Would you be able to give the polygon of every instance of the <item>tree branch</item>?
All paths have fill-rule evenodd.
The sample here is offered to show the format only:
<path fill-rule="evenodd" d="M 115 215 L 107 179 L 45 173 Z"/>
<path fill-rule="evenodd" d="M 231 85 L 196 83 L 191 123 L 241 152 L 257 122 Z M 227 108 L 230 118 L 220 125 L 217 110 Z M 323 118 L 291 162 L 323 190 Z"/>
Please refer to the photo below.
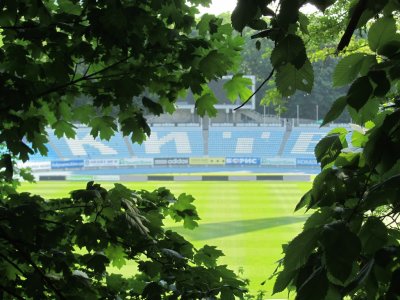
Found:
<path fill-rule="evenodd" d="M 100 74 L 108 70 L 113 68 L 118 65 L 126 61 L 134 56 L 134 54 L 132 54 L 128 56 L 104 68 L 98 71 L 92 73 L 88 75 L 84 75 L 83 77 L 76 79 L 64 84 L 51 88 L 36 95 L 35 94 L 35 98 L 39 98 L 52 93 L 66 88 L 79 82 L 84 81 L 90 79 L 96 75 Z"/>
<path fill-rule="evenodd" d="M 0 253 L 0 257 L 1 257 L 11 265 L 24 276 L 27 277 L 27 275 L 21 270 L 17 264 L 16 264 L 6 256 Z"/>
<path fill-rule="evenodd" d="M 271 79 L 274 73 L 275 69 L 276 68 L 273 68 L 267 78 L 266 78 L 249 98 L 239 106 L 234 109 L 235 111 L 241 108 L 248 103 L 255 94 Z"/>
<path fill-rule="evenodd" d="M 54 292 L 60 299 L 64 300 L 66 299 L 62 294 L 45 275 L 42 271 L 36 264 L 33 260 L 29 253 L 26 253 L 23 248 L 22 250 L 19 246 L 14 240 L 8 237 L 8 235 L 4 234 L 3 233 L 4 238 L 13 245 L 15 249 L 19 251 L 27 261 L 39 274 L 43 281 L 50 289 L 54 291 Z"/>
<path fill-rule="evenodd" d="M 25 300 L 26 299 L 22 297 L 15 293 L 10 289 L 9 288 L 2 285 L 0 285 L 0 290 L 2 290 L 6 292 L 8 294 L 16 298 L 17 299 L 21 300 Z"/>
<path fill-rule="evenodd" d="M 355 8 L 348 25 L 337 47 L 336 52 L 337 53 L 338 53 L 348 46 L 348 45 L 360 19 L 362 14 L 366 8 L 367 2 L 369 0 L 358 0 L 360 1 L 356 4 Z"/>

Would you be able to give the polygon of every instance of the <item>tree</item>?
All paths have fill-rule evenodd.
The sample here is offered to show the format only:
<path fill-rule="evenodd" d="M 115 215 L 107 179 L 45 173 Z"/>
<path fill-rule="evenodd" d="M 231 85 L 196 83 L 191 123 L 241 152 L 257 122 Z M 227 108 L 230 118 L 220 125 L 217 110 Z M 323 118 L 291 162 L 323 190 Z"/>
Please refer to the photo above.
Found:
<path fill-rule="evenodd" d="M 303 231 L 284 247 L 284 258 L 280 261 L 274 288 L 275 293 L 290 287 L 296 291 L 296 299 L 342 299 L 348 295 L 353 299 L 398 299 L 400 295 L 400 281 L 399 206 L 400 146 L 398 129 L 400 122 L 399 99 L 398 95 L 400 36 L 397 32 L 400 3 L 393 0 L 359 0 L 351 2 L 349 12 L 338 18 L 336 24 L 344 31 L 338 31 L 336 51 L 343 56 L 336 67 L 333 76 L 333 85 L 339 86 L 350 84 L 348 92 L 336 100 L 325 116 L 323 125 L 333 121 L 347 108 L 355 124 L 352 128 L 338 128 L 333 130 L 316 145 L 315 154 L 321 165 L 321 173 L 315 178 L 312 189 L 303 196 L 296 208 L 298 210 L 304 207 L 314 212 L 304 224 Z M 343 1 L 328 0 L 320 1 L 302 1 L 280 0 L 277 13 L 267 7 L 273 1 L 266 0 L 240 1 L 232 15 L 232 24 L 236 30 L 242 31 L 244 27 L 263 22 L 266 27 L 254 37 L 270 39 L 275 43 L 271 58 L 278 90 L 284 96 L 291 96 L 298 90 L 310 93 L 315 79 L 303 35 L 308 19 L 298 11 L 307 2 L 315 5 L 322 11 L 331 6 L 340 5 Z M 360 36 L 356 31 L 365 32 L 370 50 L 366 52 L 364 47 L 349 54 L 344 52 L 352 41 L 357 42 Z"/>
<path fill-rule="evenodd" d="M 0 81 L 0 143 L 2 147 L 0 163 L 0 272 L 0 299 L 124 299 L 185 299 L 216 298 L 231 299 L 235 296 L 242 297 L 246 284 L 226 267 L 217 264 L 217 259 L 223 253 L 210 245 L 197 250 L 180 235 L 163 228 L 163 219 L 168 216 L 177 221 L 183 221 L 185 228 L 195 228 L 198 217 L 192 197 L 184 194 L 175 197 L 168 190 L 161 188 L 153 192 L 129 190 L 118 183 L 110 191 L 91 181 L 85 189 L 73 191 L 68 198 L 47 200 L 37 195 L 17 192 L 16 174 L 29 181 L 33 178 L 24 170 L 16 170 L 15 159 L 27 160 L 35 152 L 46 154 L 46 127 L 52 128 L 57 136 L 75 137 L 75 123 L 88 125 L 94 137 L 109 139 L 118 129 L 135 142 L 142 142 L 151 132 L 143 114 L 148 113 L 157 115 L 174 110 L 174 101 L 189 88 L 195 93 L 197 113 L 215 115 L 213 105 L 217 100 L 205 83 L 237 69 L 242 40 L 239 36 L 234 36 L 230 25 L 211 15 L 205 15 L 196 21 L 197 5 L 210 1 L 190 0 L 111 1 L 101 0 L 28 0 L 7 0 L 0 3 Z M 107 272 L 109 264 L 120 268 L 129 259 L 137 264 L 137 274 L 129 279 Z M 240 86 L 234 90 L 240 94 Z"/>
<path fill-rule="evenodd" d="M 271 71 L 272 67 L 270 59 L 271 53 L 274 48 L 274 42 L 268 39 L 257 39 L 254 42 L 253 36 L 257 34 L 257 29 L 264 24 L 257 24 L 251 28 L 245 28 L 241 34 L 245 41 L 241 54 L 243 59 L 240 65 L 240 71 L 245 74 L 255 75 L 256 79 L 256 85 L 261 87 L 256 95 L 257 102 L 256 109 L 261 113 L 265 106 L 274 110 L 282 109 L 280 115 L 285 118 L 296 118 L 297 114 L 297 105 L 299 106 L 300 118 L 307 119 L 316 119 L 316 106 L 318 104 L 319 116 L 324 116 L 328 111 L 333 102 L 341 95 L 347 91 L 348 85 L 342 88 L 332 87 L 331 80 L 334 69 L 338 61 L 337 57 L 331 57 L 335 50 L 332 38 L 344 26 L 339 17 L 347 11 L 348 1 L 341 1 L 337 5 L 328 8 L 324 15 L 309 14 L 300 34 L 306 44 L 312 66 L 315 73 L 314 87 L 310 93 L 299 91 L 288 97 L 282 97 L 277 90 L 275 80 L 269 80 L 266 84 L 262 85 L 265 78 L 265 74 Z M 350 46 L 346 51 L 351 52 L 355 49 L 360 50 L 360 45 L 367 43 L 365 39 L 360 39 L 356 42 L 352 42 Z M 344 114 L 336 121 L 344 123 L 350 120 L 349 114 Z M 219 15 L 226 23 L 231 16 L 227 12 Z"/>

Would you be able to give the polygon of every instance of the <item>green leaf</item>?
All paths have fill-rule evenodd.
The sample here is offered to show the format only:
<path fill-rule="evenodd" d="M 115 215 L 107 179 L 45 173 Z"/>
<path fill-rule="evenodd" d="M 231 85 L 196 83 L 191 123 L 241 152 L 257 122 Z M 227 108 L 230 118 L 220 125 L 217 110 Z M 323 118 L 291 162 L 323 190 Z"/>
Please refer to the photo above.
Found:
<path fill-rule="evenodd" d="M 317 300 L 324 299 L 328 291 L 329 282 L 328 281 L 325 270 L 321 266 L 315 270 L 311 274 L 303 283 L 297 290 L 297 295 L 296 300 Z"/>
<path fill-rule="evenodd" d="M 368 140 L 367 136 L 362 132 L 356 131 L 358 130 L 353 130 L 352 136 L 351 138 L 351 142 L 352 146 L 356 147 L 360 147 L 361 148 L 365 146 L 365 144 Z"/>
<path fill-rule="evenodd" d="M 88 104 L 89 105 L 84 105 L 78 106 L 73 109 L 73 119 L 74 121 L 78 121 L 85 124 L 88 124 L 94 115 L 94 110 L 93 106 Z"/>
<path fill-rule="evenodd" d="M 193 229 L 198 226 L 198 223 L 195 221 L 200 219 L 197 212 L 195 206 L 191 203 L 195 200 L 192 196 L 185 194 L 181 194 L 178 198 L 176 202 L 170 207 L 171 211 L 170 213 L 172 218 L 176 221 L 184 220 L 184 227 L 189 229 Z"/>
<path fill-rule="evenodd" d="M 299 12 L 299 16 L 298 21 L 300 30 L 303 34 L 307 34 L 309 33 L 308 28 L 308 24 L 309 26 L 310 21 L 307 16 L 308 15 L 302 14 L 304 13 Z"/>
<path fill-rule="evenodd" d="M 161 98 L 159 101 L 159 102 L 162 106 L 166 113 L 172 114 L 176 109 L 174 103 L 169 100 L 165 98 Z"/>
<path fill-rule="evenodd" d="M 335 161 L 335 165 L 336 167 L 351 168 L 357 168 L 360 160 L 360 153 L 355 153 L 349 152 L 351 153 L 341 153 L 337 158 Z M 354 143 L 353 146 L 355 146 Z"/>
<path fill-rule="evenodd" d="M 299 18 L 299 14 L 300 2 L 296 1 L 288 0 L 283 0 L 281 1 L 280 2 L 280 11 L 277 17 L 277 20 L 280 26 L 283 30 L 287 30 L 290 24 L 295 24 Z"/>
<path fill-rule="evenodd" d="M 122 276 L 121 274 L 110 274 L 110 275 L 106 277 L 106 280 L 107 286 L 110 290 L 114 292 L 118 292 L 121 290 L 126 289 L 126 281 Z"/>
<path fill-rule="evenodd" d="M 162 248 L 161 251 L 162 252 L 167 256 L 177 259 L 182 260 L 180 259 L 185 259 L 185 257 L 183 255 L 176 251 L 172 249 L 164 248 Z"/>
<path fill-rule="evenodd" d="M 4 174 L 5 177 L 7 181 L 11 181 L 13 177 L 13 173 L 14 171 L 13 167 L 12 158 L 10 154 L 4 154 L 1 156 L 0 163 L 0 171 L 3 167 L 5 169 Z"/>
<path fill-rule="evenodd" d="M 394 38 L 396 39 L 385 43 L 382 47 L 380 47 L 377 51 L 378 54 L 390 58 L 396 55 L 398 55 L 400 47 L 400 35 L 398 34 L 396 34 Z"/>
<path fill-rule="evenodd" d="M 332 221 L 333 213 L 332 209 L 327 207 L 322 207 L 311 215 L 304 224 L 303 229 L 306 230 L 313 228 L 317 228 L 322 226 Z"/>
<path fill-rule="evenodd" d="M 109 259 L 103 254 L 99 252 L 97 252 L 93 254 L 87 254 L 81 257 L 82 260 L 88 267 L 92 269 L 97 273 L 101 273 L 105 272 L 106 268 L 107 267 L 109 263 Z"/>
<path fill-rule="evenodd" d="M 184 194 L 180 194 L 176 202 L 172 207 L 173 209 L 184 212 L 185 211 L 192 210 L 190 211 L 195 211 L 195 206 L 191 203 L 195 200 L 194 199 L 191 195 Z"/>
<path fill-rule="evenodd" d="M 362 245 L 363 252 L 370 255 L 375 253 L 376 251 L 385 246 L 388 240 L 388 234 L 386 226 L 381 220 L 375 217 L 369 217 L 366 222 L 363 226 L 360 232 L 360 238 Z"/>
<path fill-rule="evenodd" d="M 276 68 L 290 63 L 296 67 L 296 69 L 300 69 L 304 64 L 306 62 L 307 58 L 305 47 L 303 42 L 301 38 L 293 34 L 289 34 L 276 45 L 271 54 L 271 61 L 272 65 Z"/>
<path fill-rule="evenodd" d="M 157 116 L 161 115 L 163 112 L 163 107 L 158 103 L 153 101 L 149 98 L 145 96 L 143 97 L 142 98 L 142 102 L 145 107 L 149 109 L 150 113 Z"/>
<path fill-rule="evenodd" d="M 343 112 L 347 104 L 347 98 L 345 97 L 341 97 L 335 100 L 330 109 L 325 116 L 323 121 L 321 125 L 321 127 L 337 119 Z"/>
<path fill-rule="evenodd" d="M 225 68 L 228 63 L 227 62 L 228 58 L 224 55 L 216 50 L 212 50 L 204 57 L 200 60 L 199 64 L 199 68 L 206 78 L 210 79 L 214 79 L 225 74 Z"/>
<path fill-rule="evenodd" d="M 198 114 L 203 117 L 203 116 L 207 115 L 211 117 L 216 116 L 217 112 L 217 111 L 214 106 L 214 105 L 218 103 L 218 101 L 215 96 L 212 92 L 208 92 L 196 99 L 195 106 Z"/>
<path fill-rule="evenodd" d="M 258 39 L 255 44 L 257 50 L 259 51 L 261 48 L 261 43 Z"/>
<path fill-rule="evenodd" d="M 143 272 L 151 278 L 154 278 L 158 276 L 162 270 L 163 266 L 160 262 L 154 261 L 141 261 L 138 263 L 138 267 L 139 271 Z"/>
<path fill-rule="evenodd" d="M 117 130 L 117 126 L 113 117 L 108 116 L 104 116 L 102 117 L 97 117 L 92 119 L 90 123 L 91 129 L 92 127 L 90 134 L 95 138 L 99 135 L 101 139 L 106 140 L 110 140 L 110 139 L 114 134 Z"/>
<path fill-rule="evenodd" d="M 319 207 L 330 206 L 335 203 L 342 203 L 347 196 L 347 191 L 346 186 L 342 177 L 343 177 L 342 171 L 331 168 L 324 168 L 321 173 L 317 175 L 313 182 L 312 199 L 315 199 L 315 202 L 308 206 L 312 207 L 315 206 Z"/>
<path fill-rule="evenodd" d="M 121 114 L 119 120 L 121 125 L 120 129 L 125 136 L 131 135 L 132 142 L 142 143 L 146 138 L 146 136 L 150 136 L 151 130 L 146 120 L 141 112 L 127 110 Z"/>
<path fill-rule="evenodd" d="M 399 289 L 400 283 L 400 268 L 396 268 L 392 273 L 391 276 L 391 280 L 390 285 L 387 292 L 386 297 L 387 295 L 387 299 L 398 299 L 400 296 L 400 287 Z"/>
<path fill-rule="evenodd" d="M 273 294 L 275 294 L 284 291 L 286 288 L 288 286 L 295 276 L 297 272 L 297 270 L 287 271 L 289 270 L 285 269 L 279 273 L 275 281 L 273 289 Z"/>
<path fill-rule="evenodd" d="M 276 80 L 276 84 L 278 89 L 282 96 L 286 96 L 285 97 L 293 95 L 297 90 L 301 90 L 310 93 L 312 89 L 314 81 L 314 74 L 313 69 L 311 63 L 307 60 L 304 64 L 300 69 L 296 69 L 296 67 L 289 63 L 281 67 L 277 70 Z"/>
<path fill-rule="evenodd" d="M 214 267 L 216 266 L 216 262 L 219 257 L 224 256 L 224 255 L 222 251 L 217 249 L 215 246 L 211 246 L 205 245 L 203 248 L 199 249 L 197 253 L 194 256 L 194 260 L 197 264 L 206 266 L 207 267 Z"/>
<path fill-rule="evenodd" d="M 309 206 L 312 201 L 311 196 L 312 198 L 312 189 L 302 196 L 302 197 L 298 204 L 296 205 L 295 210 L 296 211 L 297 211 L 305 206 Z"/>
<path fill-rule="evenodd" d="M 268 24 L 265 20 L 261 19 L 254 19 L 249 23 L 249 27 L 255 30 L 266 30 L 268 28 Z"/>
<path fill-rule="evenodd" d="M 373 89 L 372 85 L 368 76 L 363 76 L 359 78 L 351 85 L 351 86 L 348 92 L 347 97 L 347 103 L 357 111 L 359 111 L 367 102 L 372 94 L 373 90 Z"/>
<path fill-rule="evenodd" d="M 73 3 L 77 1 L 65 0 L 58 0 L 57 2 L 60 8 L 66 13 L 75 15 L 79 16 L 81 14 L 83 7 L 76 3 Z"/>
<path fill-rule="evenodd" d="M 121 269 L 126 263 L 126 259 L 125 261 L 126 256 L 125 251 L 123 247 L 119 245 L 110 245 L 107 249 L 106 247 L 105 253 L 110 261 L 111 261 L 111 264 L 119 269 Z"/>
<path fill-rule="evenodd" d="M 298 269 L 305 264 L 308 258 L 311 254 L 317 245 L 317 242 L 319 238 L 321 230 L 317 228 L 313 228 L 308 230 L 305 230 L 298 235 L 290 242 L 285 251 L 284 264 L 285 268 L 289 271 Z"/>
<path fill-rule="evenodd" d="M 241 74 L 236 74 L 230 80 L 226 82 L 223 86 L 227 94 L 228 99 L 233 102 L 237 100 L 239 97 L 242 101 L 246 100 L 251 96 L 252 92 L 248 87 L 252 85 L 252 81 L 250 78 L 246 78 Z"/>
<path fill-rule="evenodd" d="M 321 241 L 324 251 L 324 255 L 328 272 L 334 277 L 344 283 L 349 277 L 352 271 L 354 262 L 356 261 L 359 256 L 361 249 L 361 243 L 357 236 L 352 232 L 349 229 L 343 222 L 335 222 L 325 226 L 321 237 Z"/>
<path fill-rule="evenodd" d="M 46 146 L 47 142 L 48 144 L 48 139 L 46 134 L 41 134 L 38 132 L 36 132 L 32 140 L 32 148 L 36 150 L 38 149 L 41 155 L 43 156 L 47 156 L 48 150 Z"/>
<path fill-rule="evenodd" d="M 400 195 L 400 190 L 397 188 L 400 184 L 400 175 L 397 174 L 387 179 L 382 182 L 376 184 L 370 188 L 366 196 L 365 200 L 367 207 L 373 210 L 378 206 L 380 206 L 391 203 L 397 207 Z M 371 203 L 376 205 L 374 207 L 370 207 Z M 383 148 L 381 152 L 380 150 L 378 154 L 382 154 Z M 378 143 L 379 145 L 379 140 Z"/>
<path fill-rule="evenodd" d="M 327 165 L 334 161 L 339 155 L 344 147 L 343 148 L 343 143 L 346 143 L 345 135 L 337 134 L 332 134 L 321 139 L 318 143 L 315 148 L 315 154 L 317 161 L 321 163 L 322 168 Z"/>
<path fill-rule="evenodd" d="M 255 17 L 258 11 L 258 8 L 255 1 L 253 0 L 238 0 L 237 4 L 231 15 L 231 20 L 233 28 L 239 32 L 242 32 L 245 26 L 247 26 Z"/>
<path fill-rule="evenodd" d="M 376 51 L 387 43 L 391 41 L 396 39 L 396 22 L 394 18 L 386 16 L 378 19 L 370 28 L 368 32 L 368 42 L 371 50 Z"/>
<path fill-rule="evenodd" d="M 367 101 L 367 103 L 357 111 L 356 109 L 350 106 L 346 106 L 349 112 L 352 119 L 353 123 L 358 124 L 362 126 L 367 122 L 375 119 L 379 110 L 380 103 L 376 100 L 370 100 L 372 101 Z"/>
<path fill-rule="evenodd" d="M 59 116 L 63 117 L 66 121 L 67 120 L 71 119 L 72 115 L 71 108 L 70 104 L 66 101 L 62 101 L 64 102 L 60 102 L 58 106 L 58 112 Z"/>
<path fill-rule="evenodd" d="M 376 260 L 372 259 L 367 263 L 365 264 L 357 275 L 355 279 L 346 286 L 343 290 L 343 294 L 347 294 L 354 290 L 358 288 L 363 284 L 370 274 L 373 268 L 375 261 Z M 368 295 L 368 290 L 367 293 Z"/>
<path fill-rule="evenodd" d="M 210 25 L 211 21 L 215 20 L 215 16 L 209 14 L 205 14 L 203 15 L 202 15 L 200 20 L 197 25 L 197 29 L 198 29 L 200 35 L 203 36 L 207 34 L 210 30 Z"/>
<path fill-rule="evenodd" d="M 86 247 L 88 251 L 95 249 L 97 249 L 101 242 L 101 240 L 104 236 L 104 232 L 103 231 L 98 223 L 86 223 L 84 224 L 78 225 L 76 228 L 76 245 L 81 248 Z"/>
<path fill-rule="evenodd" d="M 186 228 L 192 230 L 196 228 L 197 226 L 198 228 L 198 224 L 193 217 L 189 216 L 185 216 L 184 218 L 184 222 L 183 224 L 184 228 Z"/>
<path fill-rule="evenodd" d="M 233 292 L 231 288 L 227 287 L 223 287 L 221 290 L 221 295 L 220 299 L 223 300 L 234 300 L 236 299 Z"/>
<path fill-rule="evenodd" d="M 333 86 L 342 86 L 351 83 L 358 75 L 360 71 L 362 65 L 364 61 L 368 61 L 368 58 L 372 55 L 368 55 L 361 53 L 354 53 L 341 59 L 335 68 L 332 79 L 333 79 Z"/>
<path fill-rule="evenodd" d="M 372 80 L 372 82 L 376 85 L 373 92 L 375 96 L 379 97 L 383 97 L 390 91 L 391 85 L 390 81 L 388 79 L 385 71 L 379 70 L 377 71 L 371 71 L 367 74 Z"/>
<path fill-rule="evenodd" d="M 63 120 L 60 120 L 51 125 L 54 129 L 54 133 L 58 138 L 62 138 L 64 135 L 68 138 L 72 139 L 75 138 L 76 133 L 75 132 L 76 127 L 72 124 Z"/>

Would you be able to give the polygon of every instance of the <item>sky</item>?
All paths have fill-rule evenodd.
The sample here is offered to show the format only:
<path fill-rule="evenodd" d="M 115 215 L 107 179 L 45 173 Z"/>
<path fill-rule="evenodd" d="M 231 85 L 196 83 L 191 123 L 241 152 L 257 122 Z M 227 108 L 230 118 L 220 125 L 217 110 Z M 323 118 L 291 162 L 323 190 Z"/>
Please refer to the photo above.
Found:
<path fill-rule="evenodd" d="M 212 3 L 209 8 L 200 8 L 200 12 L 203 14 L 205 13 L 209 13 L 217 15 L 223 12 L 228 12 L 226 11 L 232 12 L 236 6 L 237 0 L 213 0 Z M 307 4 L 306 6 L 301 9 L 305 13 L 310 13 L 314 11 L 315 11 L 315 7 L 312 6 Z"/>
<path fill-rule="evenodd" d="M 236 6 L 237 0 L 213 0 L 212 3 L 209 8 L 200 8 L 200 12 L 203 13 L 209 13 L 217 15 L 223 12 L 228 12 L 226 11 L 232 12 Z"/>

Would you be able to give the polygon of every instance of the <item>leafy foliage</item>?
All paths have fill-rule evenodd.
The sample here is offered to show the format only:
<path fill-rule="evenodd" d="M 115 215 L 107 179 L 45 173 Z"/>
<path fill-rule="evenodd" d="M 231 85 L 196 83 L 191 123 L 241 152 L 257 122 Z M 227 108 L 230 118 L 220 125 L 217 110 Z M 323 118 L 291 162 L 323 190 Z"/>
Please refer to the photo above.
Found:
<path fill-rule="evenodd" d="M 232 33 L 232 27 L 215 16 L 207 15 L 197 18 L 199 4 L 209 4 L 209 0 L 126 1 L 56 0 L 1 1 L 0 8 L 0 92 L 0 269 L 0 299 L 203 299 L 243 297 L 245 284 L 231 271 L 216 261 L 223 253 L 209 245 L 197 250 L 180 235 L 164 228 L 163 221 L 167 216 L 191 229 L 195 228 L 199 219 L 191 196 L 183 194 L 176 198 L 167 190 L 162 188 L 155 191 L 132 191 L 118 184 L 109 191 L 92 182 L 84 189 L 71 192 L 70 197 L 50 200 L 16 190 L 18 177 L 28 180 L 33 179 L 27 170 L 16 168 L 16 159 L 27 161 L 30 155 L 39 152 L 46 156 L 47 128 L 52 128 L 57 137 L 75 138 L 76 124 L 84 124 L 91 128 L 91 136 L 109 140 L 119 130 L 135 142 L 142 143 L 151 132 L 145 114 L 159 115 L 164 112 L 173 113 L 175 101 L 182 92 L 190 88 L 197 98 L 196 107 L 199 114 L 215 115 L 215 95 L 205 84 L 237 70 L 243 38 Z M 228 93 L 245 97 L 247 81 L 240 77 L 233 77 L 242 86 L 227 85 Z M 128 266 L 135 268 L 134 277 L 126 278 L 111 272 L 109 266 L 120 268 Z"/>
<path fill-rule="evenodd" d="M 321 36 L 320 40 L 332 39 L 338 53 L 346 48 L 351 53 L 340 60 L 333 74 L 333 85 L 338 86 L 350 85 L 348 92 L 337 99 L 325 117 L 323 125 L 333 121 L 347 108 L 355 123 L 350 131 L 344 128 L 334 130 L 319 142 L 315 149 L 316 158 L 321 164 L 321 173 L 315 177 L 312 189 L 304 195 L 295 209 L 305 208 L 313 212 L 305 224 L 302 232 L 284 247 L 284 254 L 277 271 L 274 293 L 282 291 L 287 287 L 296 291 L 296 299 L 342 299 L 348 297 L 352 299 L 396 299 L 400 297 L 399 284 L 399 215 L 400 141 L 398 131 L 400 118 L 398 84 L 399 45 L 398 18 L 400 7 L 396 1 L 344 1 L 327 1 L 306 1 L 315 4 L 321 10 L 337 12 L 321 18 L 322 26 L 329 25 L 333 29 L 327 29 L 330 37 Z M 301 42 L 310 30 L 314 30 L 315 23 L 305 21 L 299 12 L 300 1 L 280 1 L 280 7 L 276 14 L 263 19 L 269 24 L 267 29 L 254 35 L 256 39 L 267 38 L 276 43 L 271 55 L 271 62 L 277 71 L 276 78 L 278 90 L 283 95 L 288 96 L 296 90 L 305 90 L 303 85 L 296 84 L 297 74 L 308 62 L 308 50 L 315 50 L 319 37 L 311 36 L 310 45 Z M 364 41 L 367 36 L 367 43 L 354 51 L 352 47 L 359 41 Z M 339 14 L 339 5 L 348 6 L 348 14 Z M 258 1 L 254 6 L 270 5 L 270 1 Z M 288 39 L 292 41 L 293 49 L 284 46 Z M 244 8 L 238 5 L 236 15 Z M 240 18 L 237 16 L 231 20 L 234 24 Z M 259 14 L 252 19 L 264 18 Z M 249 21 L 246 26 L 252 27 Z M 308 48 L 303 50 L 302 44 Z"/>
<path fill-rule="evenodd" d="M 2 247 L 0 251 L 0 269 L 5 276 L 0 280 L 3 296 L 7 299 L 8 295 L 20 299 L 32 298 L 39 299 L 56 297 L 62 299 L 136 298 L 159 299 L 166 297 L 181 297 L 187 299 L 210 297 L 228 293 L 241 297 L 244 291 L 244 282 L 238 279 L 234 273 L 217 264 L 217 259 L 224 254 L 213 247 L 207 246 L 201 249 L 196 249 L 179 234 L 163 229 L 163 221 L 167 215 L 176 220 L 192 220 L 192 224 L 199 219 L 191 197 L 182 194 L 177 199 L 167 189 L 161 188 L 152 192 L 144 191 L 131 191 L 118 183 L 109 191 L 90 181 L 85 189 L 73 191 L 68 198 L 47 200 L 27 193 L 10 195 L 1 201 L 1 215 L 0 236 Z M 127 278 L 109 272 L 108 266 L 122 267 L 128 263 L 131 268 L 137 268 L 134 276 Z"/>
<path fill-rule="evenodd" d="M 91 134 L 109 140 L 118 127 L 124 127 L 123 134 L 132 137 L 134 142 L 142 142 L 150 133 L 144 117 L 146 113 L 157 115 L 165 111 L 170 112 L 179 94 L 189 88 L 199 97 L 203 94 L 203 85 L 211 80 L 219 78 L 236 68 L 239 61 L 242 38 L 232 35 L 232 27 L 214 16 L 205 15 L 196 21 L 197 5 L 209 1 L 166 1 L 152 0 L 145 3 L 96 1 L 85 0 L 41 1 L 6 1 L 1 3 L 0 22 L 0 37 L 2 44 L 0 51 L 1 81 L 8 83 L 1 86 L 1 112 L 0 141 L 15 155 L 25 161 L 32 152 L 45 153 L 44 144 L 48 141 L 43 137 L 45 126 L 51 126 L 57 136 L 74 137 L 73 123 L 81 123 L 92 127 Z M 209 95 L 205 101 L 212 101 L 199 106 L 199 114 L 214 113 L 212 100 L 215 95 Z M 127 110 L 136 119 L 134 131 L 125 124 Z"/>

